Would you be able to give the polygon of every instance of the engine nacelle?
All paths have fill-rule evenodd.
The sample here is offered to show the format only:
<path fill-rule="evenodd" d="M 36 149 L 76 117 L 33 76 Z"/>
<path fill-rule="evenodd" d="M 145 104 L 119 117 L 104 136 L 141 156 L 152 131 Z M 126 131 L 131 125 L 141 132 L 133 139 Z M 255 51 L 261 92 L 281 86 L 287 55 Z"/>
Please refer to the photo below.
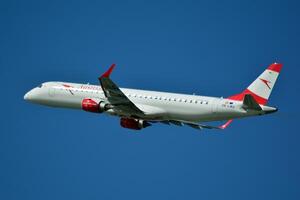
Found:
<path fill-rule="evenodd" d="M 122 118 L 120 120 L 120 125 L 125 128 L 137 130 L 142 130 L 140 129 L 145 128 L 151 125 L 151 124 L 146 121 L 139 119 Z"/>
<path fill-rule="evenodd" d="M 110 108 L 109 104 L 107 104 L 104 102 L 103 101 L 97 102 L 95 100 L 88 98 L 87 99 L 83 99 L 82 104 L 82 109 L 88 112 L 99 113 L 101 113 L 108 110 Z"/>

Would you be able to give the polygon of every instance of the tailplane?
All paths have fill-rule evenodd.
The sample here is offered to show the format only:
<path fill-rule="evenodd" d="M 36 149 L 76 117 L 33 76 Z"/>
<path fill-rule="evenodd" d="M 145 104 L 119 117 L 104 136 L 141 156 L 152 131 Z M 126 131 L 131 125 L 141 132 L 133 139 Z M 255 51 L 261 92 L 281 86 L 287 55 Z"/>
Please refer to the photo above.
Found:
<path fill-rule="evenodd" d="M 241 93 L 228 97 L 228 99 L 240 101 L 244 101 L 245 94 L 246 96 L 251 95 L 257 103 L 262 105 L 266 105 L 271 93 L 274 86 L 281 70 L 283 64 L 275 63 L 269 66 L 264 72 Z"/>
<path fill-rule="evenodd" d="M 243 101 L 243 105 L 242 107 L 247 110 L 250 110 L 248 109 L 253 110 L 260 111 L 262 110 L 261 106 L 257 103 L 251 94 L 246 94 L 244 97 Z"/>

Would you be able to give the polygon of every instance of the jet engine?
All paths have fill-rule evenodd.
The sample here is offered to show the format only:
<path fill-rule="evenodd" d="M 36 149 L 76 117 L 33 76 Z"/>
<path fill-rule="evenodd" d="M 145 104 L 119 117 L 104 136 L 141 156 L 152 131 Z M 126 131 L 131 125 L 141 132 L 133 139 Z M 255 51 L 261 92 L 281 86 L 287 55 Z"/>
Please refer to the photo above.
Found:
<path fill-rule="evenodd" d="M 110 110 L 110 104 L 108 104 L 102 101 L 98 102 L 95 101 L 95 100 L 88 98 L 84 99 L 83 98 L 82 105 L 82 109 L 88 112 L 99 113 L 101 113 L 108 110 L 109 108 Z"/>
<path fill-rule="evenodd" d="M 125 128 L 137 130 L 142 130 L 140 129 L 145 128 L 151 125 L 151 124 L 146 121 L 139 119 L 122 118 L 120 120 L 120 125 Z"/>

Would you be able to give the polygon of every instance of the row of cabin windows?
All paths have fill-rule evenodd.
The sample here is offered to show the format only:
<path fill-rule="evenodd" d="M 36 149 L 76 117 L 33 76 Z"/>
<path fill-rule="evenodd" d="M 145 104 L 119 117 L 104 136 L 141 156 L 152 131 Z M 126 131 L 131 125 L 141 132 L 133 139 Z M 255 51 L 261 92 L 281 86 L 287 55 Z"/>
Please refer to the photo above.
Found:
<path fill-rule="evenodd" d="M 76 88 L 63 88 L 61 87 L 58 89 L 63 90 L 67 90 L 67 91 L 71 90 L 72 91 L 85 92 L 94 93 L 101 94 L 105 93 L 103 91 L 95 90 L 82 89 Z"/>
<path fill-rule="evenodd" d="M 143 98 L 148 99 L 163 100 L 168 101 L 183 102 L 188 103 L 186 102 L 193 103 L 208 104 L 208 101 L 196 100 L 190 100 L 178 98 L 174 98 L 162 97 L 156 96 L 152 97 L 152 96 L 141 95 L 131 94 L 126 95 L 129 97 Z"/>
<path fill-rule="evenodd" d="M 141 95 L 131 94 L 125 94 L 129 97 L 141 98 L 148 99 L 163 100 L 168 101 L 183 102 L 187 103 L 187 102 L 191 103 L 208 104 L 208 101 L 196 100 L 190 100 L 178 98 L 172 98 L 156 96 L 152 97 L 152 96 Z M 64 88 L 60 88 L 60 89 L 77 91 L 81 92 L 85 92 L 98 93 L 103 94 L 103 91 L 93 90 L 85 90 L 74 88 L 67 88 L 69 89 Z"/>

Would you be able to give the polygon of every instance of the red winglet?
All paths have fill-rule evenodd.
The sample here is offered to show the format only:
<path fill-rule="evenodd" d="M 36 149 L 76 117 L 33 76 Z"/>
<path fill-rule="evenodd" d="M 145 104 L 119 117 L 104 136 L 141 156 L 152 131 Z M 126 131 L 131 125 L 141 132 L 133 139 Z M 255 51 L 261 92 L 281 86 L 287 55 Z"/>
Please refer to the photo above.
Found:
<path fill-rule="evenodd" d="M 112 64 L 108 70 L 101 76 L 101 78 L 104 77 L 108 78 L 112 72 L 115 66 L 115 64 Z"/>
<path fill-rule="evenodd" d="M 229 120 L 224 124 L 218 127 L 221 129 L 223 129 L 227 128 L 227 126 L 234 120 L 232 119 Z"/>

